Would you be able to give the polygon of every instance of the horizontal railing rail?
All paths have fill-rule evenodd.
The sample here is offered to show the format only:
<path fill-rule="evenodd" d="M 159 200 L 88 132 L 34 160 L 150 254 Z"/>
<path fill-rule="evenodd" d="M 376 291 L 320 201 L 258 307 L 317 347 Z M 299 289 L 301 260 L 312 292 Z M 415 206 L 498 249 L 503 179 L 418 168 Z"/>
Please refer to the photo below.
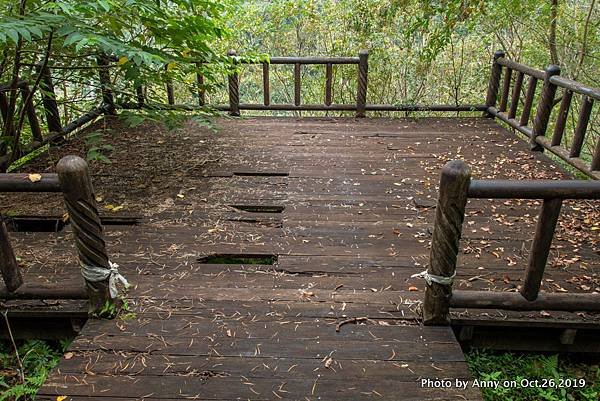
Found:
<path fill-rule="evenodd" d="M 496 199 L 575 199 L 600 199 L 600 182 L 595 181 L 577 180 L 522 180 L 518 181 L 512 180 L 472 180 L 468 190 L 468 197 L 473 198 Z"/>
<path fill-rule="evenodd" d="M 368 51 L 361 51 L 358 57 L 271 57 L 266 61 L 260 62 L 237 57 L 236 52 L 232 50 L 227 54 L 234 59 L 233 64 L 253 64 L 262 66 L 262 81 L 263 103 L 240 103 L 240 76 L 235 70 L 228 75 L 228 104 L 222 104 L 210 105 L 214 110 L 227 111 L 230 115 L 239 116 L 241 111 L 325 111 L 354 112 L 356 117 L 365 117 L 366 111 L 389 112 L 469 112 L 484 111 L 488 108 L 483 104 L 442 105 L 438 104 L 429 105 L 425 104 L 367 104 L 368 68 Z M 333 65 L 358 65 L 357 76 L 356 102 L 352 104 L 339 104 L 333 103 Z M 198 105 L 182 104 L 175 104 L 175 98 L 172 85 L 166 84 L 168 104 L 147 103 L 143 97 L 143 90 L 138 89 L 138 101 L 122 103 L 117 106 L 127 109 L 150 108 L 181 110 L 193 110 L 206 106 L 206 93 L 204 87 L 204 77 L 197 73 L 198 93 Z M 302 102 L 302 88 L 301 67 L 307 65 L 325 65 L 325 87 L 323 103 L 316 104 L 312 103 L 307 104 Z M 293 88 L 294 86 L 293 103 L 272 103 L 270 80 L 270 65 L 294 65 Z"/>
<path fill-rule="evenodd" d="M 58 174 L 53 173 L 41 174 L 33 180 L 31 179 L 31 175 L 26 173 L 8 173 L 4 174 L 0 174 L 0 192 L 60 192 L 61 190 Z"/>
<path fill-rule="evenodd" d="M 418 276 L 424 277 L 427 283 L 423 305 L 423 313 L 424 323 L 430 325 L 442 325 L 450 323 L 449 308 L 487 308 L 520 310 L 600 311 L 600 294 L 576 294 L 540 293 L 540 289 L 563 200 L 570 199 L 600 199 L 600 181 L 588 181 L 572 180 L 566 181 L 552 180 L 530 181 L 484 180 L 471 180 L 471 174 L 468 165 L 461 161 L 451 161 L 444 166 L 441 174 L 429 265 L 427 270 Z M 539 199 L 543 200 L 531 246 L 523 283 L 519 292 L 465 291 L 453 290 L 452 283 L 456 273 L 456 263 L 464 218 L 468 198 L 503 199 L 509 198 L 522 199 Z"/>
<path fill-rule="evenodd" d="M 29 143 L 13 147 L 13 152 L 7 152 L 6 144 L 0 144 L 0 168 L 6 169 L 12 161 L 47 144 L 59 144 L 65 136 L 101 116 L 115 114 L 118 109 L 160 109 L 189 111 L 210 108 L 237 116 L 244 110 L 259 111 L 319 111 L 354 112 L 356 117 L 364 117 L 367 112 L 469 112 L 484 111 L 486 115 L 497 118 L 528 137 L 533 151 L 540 151 L 546 149 L 572 166 L 595 179 L 600 179 L 600 139 L 590 138 L 588 133 L 594 104 L 600 99 L 600 90 L 560 76 L 560 69 L 554 65 L 541 70 L 507 59 L 503 52 L 495 52 L 485 103 L 449 105 L 443 104 L 372 104 L 367 102 L 369 52 L 363 51 L 356 57 L 271 57 L 265 62 L 238 57 L 235 51 L 229 51 L 232 67 L 227 76 L 228 104 L 207 104 L 205 77 L 197 70 L 196 83 L 197 104 L 176 104 L 174 83 L 166 79 L 166 104 L 146 99 L 147 88 L 138 85 L 132 93 L 121 93 L 124 97 L 117 100 L 110 71 L 118 66 L 118 60 L 111 56 L 97 57 L 95 61 L 98 69 L 98 89 L 102 96 L 99 105 L 67 124 L 62 124 L 50 66 L 33 66 L 40 72 L 39 94 L 49 133 L 43 134 L 31 94 L 32 90 L 25 81 L 17 81 L 17 89 L 5 84 L 0 86 L 0 116 L 5 122 L 8 111 L 8 92 L 19 91 L 31 132 Z M 356 65 L 357 69 L 356 102 L 351 104 L 341 104 L 333 102 L 333 69 L 334 65 Z M 262 103 L 240 102 L 240 76 L 237 69 L 242 63 L 262 66 Z M 302 68 L 308 65 L 322 65 L 325 69 L 324 95 L 323 103 L 302 103 Z M 294 66 L 292 102 L 274 103 L 271 94 L 271 65 L 290 65 Z M 574 94 L 581 97 L 581 105 L 573 135 L 565 135 Z M 555 120 L 551 121 L 552 110 L 560 104 Z M 203 61 L 189 61 L 199 67 Z M 551 137 L 546 135 L 550 126 L 553 130 Z M 562 95 L 556 99 L 556 91 L 562 91 Z"/>
<path fill-rule="evenodd" d="M 79 260 L 84 278 L 86 291 L 75 288 L 50 288 L 38 285 L 30 286 L 23 282 L 23 277 L 19 268 L 4 219 L 0 215 L 0 267 L 3 280 L 6 288 L 0 290 L 0 299 L 89 299 L 90 313 L 95 316 L 110 314 L 117 300 L 111 295 L 110 284 L 112 275 L 116 273 L 108 258 L 102 232 L 102 226 L 97 208 L 88 165 L 82 158 L 75 156 L 65 156 L 57 164 L 57 174 L 0 174 L 0 192 L 62 192 L 68 215 L 73 227 Z M 86 274 L 85 270 L 94 270 L 94 274 Z"/>
<path fill-rule="evenodd" d="M 552 64 L 543 71 L 506 59 L 504 53 L 500 51 L 495 53 L 491 71 L 486 100 L 487 114 L 497 118 L 528 137 L 533 151 L 548 150 L 570 165 L 594 179 L 600 179 L 600 136 L 594 144 L 588 145 L 593 149 L 589 158 L 582 157 L 582 152 L 586 139 L 594 102 L 600 100 L 600 90 L 560 76 L 560 68 Z M 570 147 L 565 144 L 565 131 L 574 93 L 581 97 L 581 104 Z M 560 103 L 551 137 L 546 137 L 553 110 Z M 532 110 L 534 106 L 538 81 L 542 82 L 541 90 L 532 120 Z M 522 105 L 520 101 L 525 80 L 527 78 L 527 87 Z M 562 96 L 556 99 L 556 92 L 562 89 Z M 516 116 L 520 108 L 520 116 Z"/>

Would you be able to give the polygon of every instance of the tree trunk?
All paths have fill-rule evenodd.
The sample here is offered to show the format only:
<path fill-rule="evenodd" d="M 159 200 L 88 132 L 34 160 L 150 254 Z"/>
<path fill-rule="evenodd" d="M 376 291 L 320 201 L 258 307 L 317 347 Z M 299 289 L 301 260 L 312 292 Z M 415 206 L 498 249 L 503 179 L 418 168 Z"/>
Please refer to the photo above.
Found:
<path fill-rule="evenodd" d="M 549 47 L 551 63 L 558 66 L 559 62 L 556 46 L 556 34 L 557 24 L 558 4 L 558 0 L 551 0 L 551 16 L 549 34 Z"/>

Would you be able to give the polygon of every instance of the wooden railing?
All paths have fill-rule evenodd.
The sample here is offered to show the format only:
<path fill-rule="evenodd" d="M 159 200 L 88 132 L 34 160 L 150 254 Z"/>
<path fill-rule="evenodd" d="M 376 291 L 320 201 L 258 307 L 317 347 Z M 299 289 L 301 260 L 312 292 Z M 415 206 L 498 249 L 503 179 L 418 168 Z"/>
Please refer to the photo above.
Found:
<path fill-rule="evenodd" d="M 488 110 L 484 104 L 445 105 L 437 104 L 371 104 L 367 102 L 368 72 L 368 51 L 361 51 L 357 57 L 270 57 L 268 62 L 251 62 L 238 57 L 236 52 L 232 50 L 227 53 L 233 60 L 234 64 L 249 64 L 262 65 L 262 81 L 263 103 L 240 103 L 240 78 L 238 72 L 234 71 L 228 75 L 228 104 L 210 105 L 214 109 L 228 112 L 233 116 L 239 116 L 242 110 L 265 111 L 342 111 L 355 112 L 356 117 L 360 118 L 365 117 L 366 111 L 381 111 L 385 112 L 402 111 L 467 112 Z M 333 94 L 333 65 L 357 65 L 356 103 L 352 104 L 332 104 Z M 323 104 L 302 104 L 302 89 L 301 68 L 307 65 L 325 65 L 325 91 Z M 294 86 L 293 103 L 272 104 L 270 80 L 270 65 L 290 65 L 294 66 L 293 82 Z M 198 105 L 176 104 L 173 86 L 167 82 L 166 89 L 168 104 L 147 103 L 144 98 L 142 89 L 137 87 L 138 101 L 134 103 L 124 103 L 116 106 L 127 109 L 152 108 L 161 108 L 191 110 L 206 106 L 206 95 L 204 87 L 204 77 L 197 73 L 198 97 Z"/>
<path fill-rule="evenodd" d="M 428 270 L 421 275 L 427 280 L 423 309 L 424 323 L 430 325 L 442 325 L 450 323 L 449 308 L 487 308 L 517 310 L 600 311 L 600 294 L 583 294 L 539 293 L 540 288 L 563 199 L 600 199 L 600 182 L 585 180 L 545 180 L 523 181 L 501 180 L 471 180 L 471 174 L 468 165 L 461 161 L 451 161 L 442 169 Z M 538 219 L 522 286 L 519 292 L 465 291 L 452 291 L 452 281 L 456 273 L 456 264 L 466 205 L 468 198 L 494 199 L 542 199 L 543 203 Z"/>
<path fill-rule="evenodd" d="M 107 270 L 111 270 L 102 233 L 102 225 L 97 211 L 91 179 L 87 163 L 82 158 L 75 156 L 65 156 L 57 164 L 57 174 L 46 174 L 34 175 L 21 173 L 17 174 L 0 174 L 0 192 L 62 192 L 74 233 L 80 264 L 84 266 L 97 266 Z M 0 268 L 6 289 L 0 289 L 0 299 L 90 299 L 90 313 L 94 315 L 107 315 L 116 300 L 111 296 L 109 288 L 110 274 L 104 279 L 96 281 L 85 280 L 86 290 L 75 288 L 54 288 L 37 285 L 30 286 L 25 283 L 12 248 L 6 224 L 0 215 Z"/>
<path fill-rule="evenodd" d="M 586 86 L 560 76 L 560 68 L 554 65 L 549 66 L 543 71 L 506 59 L 504 53 L 500 51 L 495 53 L 488 86 L 486 105 L 488 115 L 496 117 L 515 129 L 529 137 L 532 150 L 539 151 L 546 149 L 577 169 L 594 179 L 600 179 L 600 136 L 594 145 L 591 160 L 587 160 L 581 157 L 583 146 L 585 142 L 594 102 L 600 100 L 600 90 Z M 581 95 L 581 106 L 570 149 L 564 145 L 564 137 L 573 94 Z M 546 137 L 553 108 L 560 103 L 560 107 L 555 121 L 551 138 Z M 533 118 L 533 124 L 530 125 L 538 81 L 542 83 L 541 91 Z M 519 116 L 517 116 L 525 78 L 527 81 L 527 87 Z M 556 100 L 555 96 L 559 88 L 563 90 L 562 96 Z M 498 96 L 500 99 L 497 106 Z"/>
<path fill-rule="evenodd" d="M 442 104 L 368 104 L 368 85 L 369 57 L 366 51 L 361 51 L 357 57 L 271 57 L 269 62 L 251 62 L 237 56 L 234 51 L 229 51 L 232 64 L 262 64 L 262 103 L 240 103 L 240 78 L 237 68 L 232 68 L 228 74 L 228 104 L 207 105 L 205 78 L 198 72 L 196 78 L 198 104 L 176 104 L 174 84 L 168 80 L 165 85 L 166 104 L 145 99 L 145 87 L 137 87 L 130 93 L 125 94 L 129 100 L 133 97 L 134 101 L 118 100 L 111 82 L 110 70 L 116 66 L 115 60 L 106 56 L 97 58 L 99 90 L 102 96 L 98 106 L 66 125 L 62 125 L 52 79 L 50 66 L 39 66 L 41 97 L 48 133 L 44 134 L 37 116 L 28 82 L 20 81 L 16 89 L 6 85 L 0 85 L 0 115 L 6 124 L 8 116 L 7 92 L 14 94 L 20 92 L 31 131 L 31 141 L 21 147 L 13 147 L 12 154 L 6 152 L 6 145 L 0 144 L 0 168 L 7 168 L 7 163 L 48 143 L 57 144 L 66 135 L 104 114 L 115 114 L 118 109 L 138 109 L 142 108 L 192 110 L 210 107 L 239 117 L 241 110 L 270 111 L 327 111 L 354 112 L 356 117 L 364 117 L 367 111 L 391 112 L 396 111 L 468 112 L 483 111 L 489 116 L 496 117 L 529 138 L 533 150 L 540 151 L 546 149 L 594 179 L 600 179 L 600 134 L 596 144 L 590 144 L 592 139 L 586 138 L 594 105 L 600 98 L 600 90 L 586 86 L 559 76 L 560 68 L 551 65 L 545 70 L 538 70 L 507 59 L 503 52 L 496 52 L 491 69 L 485 104 L 446 105 Z M 356 102 L 352 104 L 333 104 L 333 65 L 357 65 Z M 311 104 L 302 103 L 302 68 L 306 65 L 322 65 L 325 69 L 325 90 L 323 103 Z M 273 103 L 270 82 L 270 65 L 293 65 L 293 103 Z M 577 122 L 572 135 L 565 135 L 567 120 L 574 94 L 580 95 L 582 101 Z M 560 108 L 555 121 L 551 121 L 552 109 L 560 103 Z M 584 146 L 593 148 L 591 154 L 582 153 Z M 553 127 L 552 136 L 547 135 L 548 127 Z M 560 89 L 562 96 L 556 100 L 556 94 Z M 203 63 L 193 60 L 197 66 Z M 572 138 L 570 146 L 565 143 Z M 538 97 L 536 91 L 542 92 Z"/>

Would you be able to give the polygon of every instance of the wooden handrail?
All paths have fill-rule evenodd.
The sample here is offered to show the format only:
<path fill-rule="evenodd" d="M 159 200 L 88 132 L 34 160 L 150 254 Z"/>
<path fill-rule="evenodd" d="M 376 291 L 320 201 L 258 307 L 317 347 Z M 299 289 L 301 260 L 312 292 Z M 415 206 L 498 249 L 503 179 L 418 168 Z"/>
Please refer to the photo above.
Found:
<path fill-rule="evenodd" d="M 469 198 L 497 199 L 600 199 L 600 181 L 572 180 L 472 180 L 468 192 Z"/>
<path fill-rule="evenodd" d="M 559 87 L 567 89 L 576 93 L 578 93 L 594 99 L 596 100 L 600 100 L 600 89 L 586 86 L 577 82 L 564 77 L 558 76 L 554 76 L 550 78 L 551 82 Z"/>
<path fill-rule="evenodd" d="M 62 192 L 74 233 L 81 266 L 94 266 L 110 270 L 108 258 L 102 232 L 102 226 L 96 205 L 89 169 L 87 162 L 78 156 L 69 155 L 61 158 L 57 165 L 58 174 L 42 174 L 34 179 L 28 174 L 0 174 L 0 192 Z M 0 262 L 2 276 L 6 286 L 6 291 L 0 291 L 0 296 L 8 299 L 17 298 L 21 299 L 62 298 L 74 296 L 81 298 L 81 291 L 67 292 L 60 288 L 55 288 L 53 297 L 52 290 L 34 287 L 29 294 L 26 287 L 18 291 L 23 283 L 22 277 L 14 256 L 4 221 L 2 219 L 0 227 Z M 86 278 L 85 282 L 90 306 L 89 313 L 96 316 L 112 314 L 111 308 L 117 301 L 110 293 L 109 287 L 110 275 L 104 279 L 91 281 Z"/>
<path fill-rule="evenodd" d="M 287 111 L 316 110 L 356 111 L 356 117 L 365 117 L 366 106 L 368 73 L 368 51 L 361 51 L 358 57 L 272 57 L 266 62 L 240 59 L 234 50 L 230 50 L 227 55 L 232 58 L 234 64 L 262 64 L 263 104 L 240 104 L 239 81 L 239 76 L 236 69 L 228 75 L 229 114 L 233 116 L 240 116 L 240 109 L 251 110 L 283 110 Z M 356 105 L 352 106 L 332 104 L 332 67 L 334 65 L 358 65 Z M 303 65 L 326 65 L 325 97 L 323 105 L 307 105 L 302 103 L 301 69 Z M 270 90 L 270 64 L 285 65 L 294 65 L 294 95 L 293 104 L 272 104 Z M 174 104 L 169 100 L 170 105 Z"/>
<path fill-rule="evenodd" d="M 472 180 L 469 166 L 461 161 L 451 161 L 442 168 L 430 256 L 429 266 L 424 276 L 427 282 L 423 305 L 423 318 L 426 325 L 449 325 L 449 307 L 474 308 L 503 308 L 518 310 L 536 310 L 553 307 L 557 310 L 577 311 L 582 310 L 600 311 L 600 296 L 590 294 L 578 294 L 570 299 L 552 294 L 538 294 L 541 284 L 563 199 L 600 199 L 600 181 L 556 180 L 528 181 L 493 180 Z M 494 293 L 487 291 L 458 291 L 454 296 L 451 282 L 456 273 L 456 264 L 467 198 L 491 198 L 544 199 L 536 227 L 524 280 L 520 293 Z"/>
<path fill-rule="evenodd" d="M 44 174 L 40 174 L 39 180 L 32 180 L 30 174 L 24 173 L 10 173 L 6 174 L 0 174 L 0 192 L 61 192 L 60 182 L 57 174 L 52 173 Z"/>
<path fill-rule="evenodd" d="M 560 76 L 560 69 L 556 66 L 549 66 L 543 71 L 507 59 L 502 51 L 497 51 L 494 56 L 486 101 L 486 115 L 497 118 L 528 137 L 533 151 L 548 150 L 572 166 L 594 179 L 600 179 L 600 140 L 593 145 L 592 161 L 582 159 L 581 155 L 594 103 L 600 99 L 600 89 L 590 87 Z M 581 96 L 581 104 L 571 146 L 568 150 L 562 145 L 568 114 L 572 105 L 572 98 L 574 93 Z M 542 91 L 537 103 L 532 125 L 529 126 L 538 80 L 543 80 Z M 560 103 L 560 109 L 557 113 L 551 140 L 546 137 L 553 108 Z M 528 80 L 526 93 L 520 117 L 517 114 L 524 79 Z M 555 97 L 558 89 L 563 90 L 562 97 L 558 101 Z M 501 90 L 500 83 L 502 74 L 504 78 Z M 500 104 L 496 106 L 497 97 L 500 97 Z M 512 71 L 518 71 L 514 80 Z"/>
<path fill-rule="evenodd" d="M 502 51 L 503 57 L 498 58 L 497 62 L 502 66 L 509 68 L 509 69 L 517 71 L 540 80 L 544 80 L 546 72 L 545 71 L 533 68 L 526 65 L 515 62 L 504 57 L 504 53 Z"/>

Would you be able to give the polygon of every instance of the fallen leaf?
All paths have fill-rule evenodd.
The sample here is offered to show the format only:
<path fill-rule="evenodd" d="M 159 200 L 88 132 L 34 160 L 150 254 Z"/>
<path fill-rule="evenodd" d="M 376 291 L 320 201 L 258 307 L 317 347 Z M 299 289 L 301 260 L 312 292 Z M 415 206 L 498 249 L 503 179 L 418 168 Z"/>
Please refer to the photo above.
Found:
<path fill-rule="evenodd" d="M 408 290 L 411 291 L 418 291 L 418 288 L 415 286 L 410 286 Z"/>
<path fill-rule="evenodd" d="M 36 182 L 40 181 L 42 177 L 41 176 L 40 174 L 34 173 L 35 174 L 30 174 L 28 175 L 28 179 L 32 182 Z"/>
<path fill-rule="evenodd" d="M 73 352 L 68 352 L 64 354 L 64 359 L 68 360 L 72 358 L 74 356 Z"/>

